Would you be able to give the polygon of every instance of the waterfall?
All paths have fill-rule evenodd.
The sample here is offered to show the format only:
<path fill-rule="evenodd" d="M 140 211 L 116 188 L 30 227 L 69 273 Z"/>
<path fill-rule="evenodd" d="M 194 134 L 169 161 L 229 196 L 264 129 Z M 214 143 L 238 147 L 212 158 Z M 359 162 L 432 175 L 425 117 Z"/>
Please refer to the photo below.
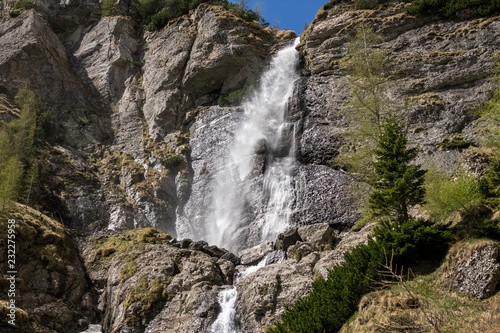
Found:
<path fill-rule="evenodd" d="M 214 212 L 208 220 L 208 242 L 234 250 L 257 244 L 265 240 L 271 240 L 288 228 L 292 207 L 292 176 L 296 166 L 294 134 L 296 125 L 287 118 L 288 104 L 294 90 L 294 84 L 298 77 L 296 70 L 299 55 L 295 48 L 299 41 L 298 37 L 294 44 L 278 52 L 267 71 L 263 74 L 260 85 L 248 102 L 243 104 L 244 116 L 242 123 L 235 133 L 234 141 L 226 160 L 216 178 L 216 183 L 213 195 Z"/>
<path fill-rule="evenodd" d="M 233 287 L 229 289 L 225 289 L 219 292 L 218 299 L 219 303 L 221 307 L 221 311 L 218 316 L 216 320 L 213 324 L 211 329 L 211 333 L 234 333 L 238 332 L 238 328 L 235 320 L 235 316 L 236 312 L 235 305 L 237 297 L 237 284 L 239 279 L 243 278 L 252 273 L 265 266 L 267 261 L 267 255 L 255 266 L 251 266 L 241 273 L 237 277 Z"/>

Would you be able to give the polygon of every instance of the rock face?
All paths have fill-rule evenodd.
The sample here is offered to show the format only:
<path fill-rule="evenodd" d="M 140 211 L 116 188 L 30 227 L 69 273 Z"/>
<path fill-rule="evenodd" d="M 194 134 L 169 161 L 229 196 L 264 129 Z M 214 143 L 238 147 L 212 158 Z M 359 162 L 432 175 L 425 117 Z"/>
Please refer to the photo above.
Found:
<path fill-rule="evenodd" d="M 96 306 L 97 295 L 93 289 L 80 258 L 75 241 L 61 224 L 33 209 L 18 204 L 12 210 L 3 211 L 8 214 L 2 217 L 1 227 L 7 230 L 7 217 L 15 220 L 16 237 L 14 241 L 16 246 L 14 265 L 10 271 L 17 271 L 13 275 L 3 272 L 1 286 L 7 291 L 3 293 L 0 302 L 0 311 L 6 318 L 9 311 L 8 306 L 11 299 L 15 299 L 16 313 L 15 323 L 18 328 L 25 332 L 79 332 L 86 329 L 90 322 L 100 321 L 100 313 Z M 0 255 L 0 262 L 3 267 L 7 267 L 7 251 L 3 251 Z M 7 250 L 7 237 L 1 239 L 1 246 Z M 10 289 L 15 291 L 15 297 L 8 297 L 7 293 Z M 13 276 L 16 280 L 6 280 Z"/>
<path fill-rule="evenodd" d="M 235 268 L 233 262 L 219 257 L 226 252 L 204 243 L 182 242 L 171 241 L 171 236 L 149 228 L 133 230 L 123 234 L 105 235 L 98 236 L 83 244 L 82 250 L 90 276 L 96 287 L 99 294 L 99 307 L 104 316 L 103 325 L 104 332 L 191 332 L 195 331 L 208 332 L 217 315 L 219 308 L 217 298 L 219 287 L 224 284 L 231 284 Z"/>
<path fill-rule="evenodd" d="M 498 246 L 492 242 L 484 242 L 453 251 L 448 255 L 449 263 L 446 265 L 450 270 L 448 274 L 452 288 L 481 299 L 489 297 L 495 293 L 500 277 L 500 268 Z"/>

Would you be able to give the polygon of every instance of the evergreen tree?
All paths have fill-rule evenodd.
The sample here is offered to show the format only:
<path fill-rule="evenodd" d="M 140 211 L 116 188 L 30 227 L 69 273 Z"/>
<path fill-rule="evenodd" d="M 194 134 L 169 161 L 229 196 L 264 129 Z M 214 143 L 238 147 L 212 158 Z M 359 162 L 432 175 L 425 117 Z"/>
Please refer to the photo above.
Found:
<path fill-rule="evenodd" d="M 369 195 L 369 207 L 374 215 L 379 216 L 386 216 L 400 223 L 410 220 L 408 211 L 411 206 L 423 203 L 425 192 L 423 185 L 426 171 L 421 169 L 420 165 L 409 165 L 410 162 L 415 159 L 418 153 L 418 148 L 408 148 L 406 134 L 401 127 L 398 121 L 394 117 L 389 117 L 383 127 L 382 132 L 377 147 L 374 152 L 376 157 L 376 162 L 372 162 L 377 179 L 373 182 L 374 192 Z"/>

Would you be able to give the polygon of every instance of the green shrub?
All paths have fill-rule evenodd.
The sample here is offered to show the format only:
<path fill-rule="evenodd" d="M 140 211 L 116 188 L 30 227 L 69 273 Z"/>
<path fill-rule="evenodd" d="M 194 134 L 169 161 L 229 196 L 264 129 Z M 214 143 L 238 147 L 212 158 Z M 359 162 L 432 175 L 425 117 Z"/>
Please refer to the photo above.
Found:
<path fill-rule="evenodd" d="M 235 105 L 238 104 L 247 96 L 252 92 L 255 86 L 256 85 L 252 84 L 242 88 L 244 89 L 237 90 L 227 94 L 219 96 L 217 102 L 219 106 Z"/>
<path fill-rule="evenodd" d="M 111 16 L 114 14 L 114 10 L 115 0 L 103 0 L 101 4 L 101 15 L 104 16 Z"/>
<path fill-rule="evenodd" d="M 19 0 L 15 3 L 14 8 L 14 10 L 19 10 L 23 11 L 24 10 L 28 10 L 34 8 L 35 4 L 31 1 L 27 0 Z"/>
<path fill-rule="evenodd" d="M 136 0 L 135 5 L 139 19 L 142 24 L 146 25 L 148 30 L 153 31 L 160 30 L 170 21 L 181 16 L 198 7 L 201 3 L 205 3 L 222 6 L 238 17 L 248 21 L 258 20 L 263 25 L 268 25 L 259 14 L 254 11 L 229 2 L 228 0 Z"/>
<path fill-rule="evenodd" d="M 180 167 L 184 163 L 184 159 L 182 156 L 178 155 L 174 155 L 162 160 L 161 163 L 166 169 L 170 170 L 174 170 Z"/>
<path fill-rule="evenodd" d="M 411 219 L 400 224 L 386 221 L 382 221 L 381 224 L 374 229 L 374 235 L 378 243 L 393 254 L 393 261 L 400 266 L 407 266 L 414 265 L 423 260 L 436 259 L 439 261 L 443 258 L 448 248 L 448 244 L 452 239 L 452 234 L 445 225 L 435 224 L 427 220 L 421 219 L 415 220 Z"/>
<path fill-rule="evenodd" d="M 487 16 L 499 11 L 500 9 L 500 2 L 497 0 L 416 0 L 411 5 L 406 8 L 406 11 L 411 14 L 433 14 L 437 13 L 445 17 L 449 17 L 457 15 L 458 13 L 466 11 L 472 15 L 477 16 Z"/>
<path fill-rule="evenodd" d="M 286 310 L 281 319 L 276 325 L 270 328 L 270 333 L 309 332 L 325 333 L 338 331 L 355 310 L 362 295 L 374 289 L 377 281 L 381 280 L 380 265 L 385 263 L 385 255 L 383 249 L 373 239 L 369 239 L 368 244 L 359 245 L 350 252 L 345 255 L 345 263 L 335 267 L 329 272 L 327 280 L 322 279 L 316 280 L 313 284 L 313 291 L 309 296 L 298 301 Z"/>
<path fill-rule="evenodd" d="M 437 145 L 439 148 L 451 150 L 455 149 L 459 150 L 468 148 L 475 145 L 472 141 L 464 141 L 463 138 L 455 138 L 451 139 L 447 139 L 443 140 L 443 142 Z"/>
<path fill-rule="evenodd" d="M 481 203 L 482 197 L 480 190 L 479 183 L 475 177 L 460 170 L 454 180 L 449 180 L 445 173 L 435 167 L 431 167 L 426 175 L 425 184 L 426 192 L 424 209 L 429 213 L 430 217 L 438 221 L 444 221 L 456 212 L 468 212 Z"/>
<path fill-rule="evenodd" d="M 486 219 L 477 227 L 473 229 L 472 236 L 475 238 L 487 238 L 496 240 L 500 241 L 500 220 L 496 219 L 492 220 L 490 219 Z"/>

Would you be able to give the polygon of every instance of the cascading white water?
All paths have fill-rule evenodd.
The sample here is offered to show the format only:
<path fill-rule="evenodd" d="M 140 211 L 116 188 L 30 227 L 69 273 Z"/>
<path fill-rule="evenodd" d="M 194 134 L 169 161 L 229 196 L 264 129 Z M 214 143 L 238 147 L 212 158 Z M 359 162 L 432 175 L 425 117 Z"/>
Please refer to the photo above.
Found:
<path fill-rule="evenodd" d="M 223 290 L 219 292 L 218 299 L 219 303 L 221 307 L 221 311 L 218 316 L 216 320 L 213 324 L 211 329 L 211 333 L 236 333 L 238 330 L 235 320 L 235 316 L 236 312 L 235 305 L 237 297 L 237 288 L 236 286 L 239 279 L 243 278 L 252 273 L 265 266 L 267 261 L 267 255 L 255 266 L 251 266 L 237 276 L 234 286 L 232 288 Z"/>
<path fill-rule="evenodd" d="M 232 249 L 241 247 L 243 238 L 248 243 L 258 243 L 264 240 L 272 239 L 288 228 L 292 201 L 292 173 L 296 165 L 294 146 L 294 124 L 287 119 L 288 103 L 293 94 L 294 84 L 298 77 L 296 70 L 298 59 L 298 53 L 296 49 L 299 40 L 298 37 L 294 44 L 278 52 L 269 69 L 263 76 L 259 87 L 250 100 L 244 104 L 244 119 L 239 130 L 235 132 L 234 144 L 224 165 L 216 180 L 217 184 L 214 193 L 214 201 L 215 211 L 210 221 L 208 242 Z M 241 230 L 248 230 L 250 226 L 254 230 L 259 230 L 260 236 L 251 239 Z M 258 178 L 262 173 L 264 168 L 263 180 Z"/>

